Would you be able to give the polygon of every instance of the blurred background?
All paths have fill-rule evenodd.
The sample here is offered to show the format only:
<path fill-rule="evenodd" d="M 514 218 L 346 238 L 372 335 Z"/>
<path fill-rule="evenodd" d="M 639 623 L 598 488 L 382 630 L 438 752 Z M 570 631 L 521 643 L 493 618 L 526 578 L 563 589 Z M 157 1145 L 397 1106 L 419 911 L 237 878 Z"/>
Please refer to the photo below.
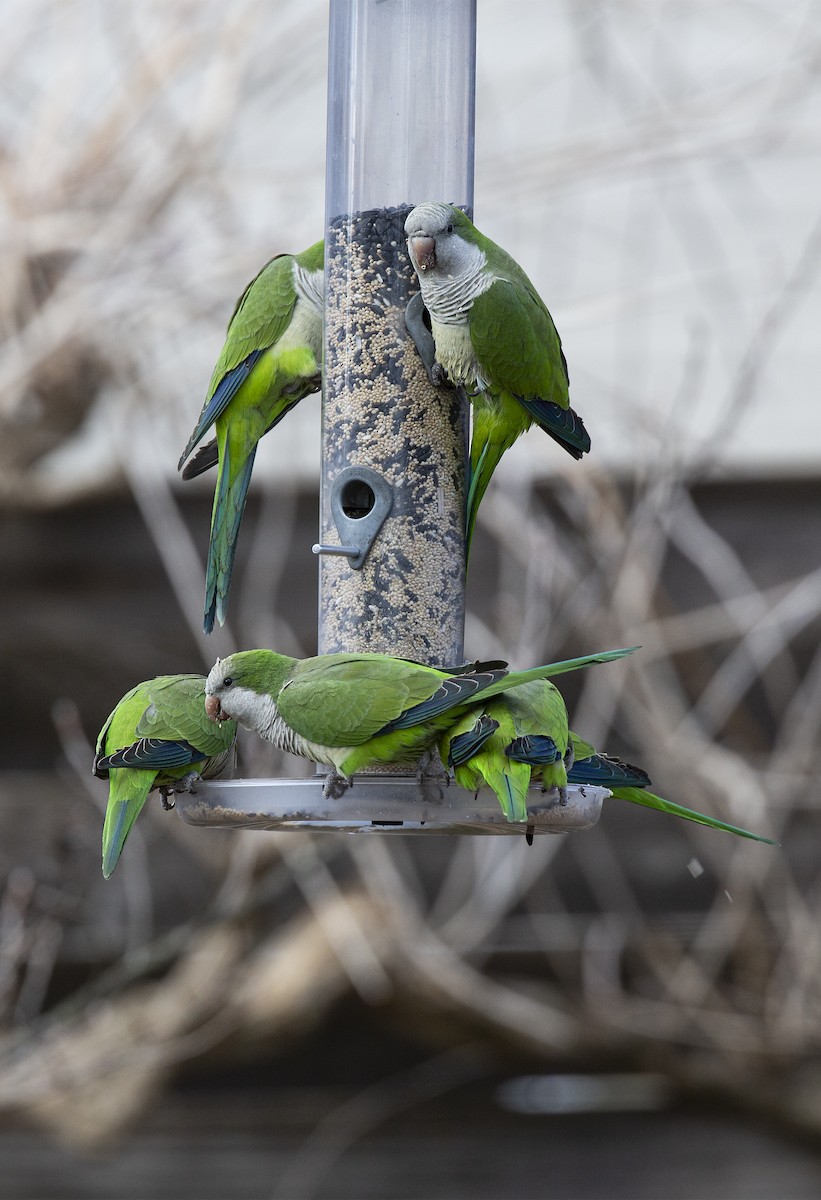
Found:
<path fill-rule="evenodd" d="M 315 653 L 319 397 L 307 398 L 260 447 L 237 557 L 230 624 L 209 640 L 199 633 L 212 478 L 180 485 L 175 464 L 199 410 L 236 296 L 272 253 L 303 249 L 322 235 L 327 21 L 326 0 L 6 0 L 0 11 L 0 580 L 0 635 L 7 713 L 0 742 L 0 1194 L 19 1197 L 739 1197 L 806 1197 L 821 1194 L 821 946 L 817 754 L 821 707 L 821 404 L 821 215 L 821 8 L 810 0 L 478 1 L 476 223 L 522 262 L 551 309 L 569 359 L 573 403 L 593 435 L 594 453 L 579 467 L 533 430 L 504 458 L 480 510 L 469 581 L 466 652 L 523 666 L 602 646 L 642 644 L 639 656 L 563 686 L 575 730 L 647 769 L 662 795 L 780 840 L 774 849 L 610 800 L 595 830 L 539 840 L 316 836 L 189 828 L 151 797 L 110 882 L 100 875 L 100 829 L 108 788 L 91 777 L 92 744 L 111 707 L 132 684 L 160 673 L 202 669 L 236 646 L 268 645 L 298 655 Z M 244 774 L 302 774 L 306 766 L 248 738 L 240 745 Z"/>

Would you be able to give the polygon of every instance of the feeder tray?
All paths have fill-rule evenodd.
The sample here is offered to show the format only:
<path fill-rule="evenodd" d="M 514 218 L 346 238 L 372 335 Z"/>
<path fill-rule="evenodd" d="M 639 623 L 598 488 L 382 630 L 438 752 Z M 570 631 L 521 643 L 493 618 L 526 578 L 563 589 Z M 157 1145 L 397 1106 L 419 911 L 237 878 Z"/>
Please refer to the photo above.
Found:
<path fill-rule="evenodd" d="M 359 775 L 340 798 L 332 799 L 323 796 L 323 779 L 243 779 L 197 783 L 195 792 L 175 795 L 175 810 L 187 824 L 228 828 L 243 827 L 277 831 L 326 830 L 353 833 L 450 834 L 556 834 L 590 828 L 598 822 L 604 800 L 611 792 L 598 786 L 570 787 L 565 806 L 535 785 L 531 790 L 527 824 L 507 822 L 494 793 L 486 788 L 476 793 L 434 782 L 420 782 L 417 776 L 379 775 Z"/>

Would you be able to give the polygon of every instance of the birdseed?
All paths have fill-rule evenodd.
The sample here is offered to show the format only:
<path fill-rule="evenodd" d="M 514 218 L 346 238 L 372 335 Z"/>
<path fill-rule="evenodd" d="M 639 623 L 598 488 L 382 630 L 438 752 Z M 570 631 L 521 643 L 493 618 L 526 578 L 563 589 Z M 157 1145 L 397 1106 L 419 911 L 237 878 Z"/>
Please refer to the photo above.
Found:
<path fill-rule="evenodd" d="M 345 557 L 320 557 L 319 652 L 374 651 L 438 665 L 462 662 L 465 594 L 464 534 L 468 414 L 457 392 L 433 387 L 404 323 L 405 307 L 419 285 L 407 254 L 403 226 L 411 205 L 343 215 L 332 222 L 326 252 L 326 339 L 323 396 L 320 540 L 328 545 L 341 543 L 330 508 L 331 485 L 341 469 L 355 465 L 366 466 L 380 474 L 393 489 L 393 506 L 362 568 L 355 571 Z"/>

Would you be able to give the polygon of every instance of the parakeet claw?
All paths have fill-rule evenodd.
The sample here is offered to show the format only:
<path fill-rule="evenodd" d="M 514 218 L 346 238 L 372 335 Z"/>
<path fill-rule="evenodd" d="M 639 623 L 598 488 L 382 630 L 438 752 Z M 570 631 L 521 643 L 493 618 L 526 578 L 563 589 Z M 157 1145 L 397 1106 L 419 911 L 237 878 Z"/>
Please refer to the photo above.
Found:
<path fill-rule="evenodd" d="M 534 837 L 535 825 L 529 824 L 526 828 L 526 841 L 528 846 L 532 846 Z"/>
<path fill-rule="evenodd" d="M 200 774 L 197 770 L 192 770 L 175 782 L 172 791 L 183 793 L 195 793 L 195 784 L 200 780 Z"/>
<path fill-rule="evenodd" d="M 326 777 L 323 786 L 323 797 L 326 799 L 339 799 L 343 795 L 350 785 L 350 781 L 346 779 L 335 771 L 331 771 Z"/>
<path fill-rule="evenodd" d="M 425 321 L 425 309 L 421 294 L 417 293 L 410 299 L 405 312 L 405 322 L 406 328 L 421 358 L 429 377 L 433 383 L 433 370 L 436 364 L 434 341 L 429 326 Z"/>
<path fill-rule="evenodd" d="M 174 789 L 163 787 L 159 788 L 161 804 L 164 811 L 171 811 L 175 806 L 175 801 L 169 797 Z"/>
<path fill-rule="evenodd" d="M 437 753 L 431 749 L 424 752 L 419 762 L 419 768 L 417 777 L 420 788 L 424 790 L 436 788 L 438 792 L 438 799 L 442 800 L 444 796 L 443 788 L 450 785 L 450 776 Z"/>
<path fill-rule="evenodd" d="M 447 370 L 437 361 L 435 361 L 429 371 L 431 381 L 435 387 L 452 386 L 456 386 L 450 383 Z"/>

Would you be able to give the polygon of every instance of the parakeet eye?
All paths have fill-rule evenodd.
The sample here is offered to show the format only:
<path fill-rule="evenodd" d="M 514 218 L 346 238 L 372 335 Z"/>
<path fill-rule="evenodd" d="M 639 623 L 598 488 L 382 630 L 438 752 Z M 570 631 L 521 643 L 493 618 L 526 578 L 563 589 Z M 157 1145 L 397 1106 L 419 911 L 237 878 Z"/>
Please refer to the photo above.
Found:
<path fill-rule="evenodd" d="M 231 687 L 233 684 L 233 678 L 229 676 L 224 679 L 223 684 L 226 687 Z"/>
<path fill-rule="evenodd" d="M 453 225 L 449 224 L 446 231 L 449 233 L 453 231 Z"/>

